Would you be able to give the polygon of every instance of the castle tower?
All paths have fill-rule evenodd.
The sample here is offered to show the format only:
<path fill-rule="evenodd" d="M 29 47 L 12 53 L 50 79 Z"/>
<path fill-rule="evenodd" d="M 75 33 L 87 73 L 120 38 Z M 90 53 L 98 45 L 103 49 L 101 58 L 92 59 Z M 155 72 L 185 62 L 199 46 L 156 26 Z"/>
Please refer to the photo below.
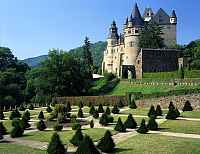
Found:
<path fill-rule="evenodd" d="M 145 21 L 149 22 L 151 20 L 154 15 L 153 10 L 150 8 L 146 8 L 144 12 L 144 13 L 143 17 Z"/>
<path fill-rule="evenodd" d="M 172 14 L 170 17 L 170 22 L 171 24 L 175 24 L 176 26 L 177 22 L 177 18 L 175 10 L 174 11 L 173 9 Z"/>

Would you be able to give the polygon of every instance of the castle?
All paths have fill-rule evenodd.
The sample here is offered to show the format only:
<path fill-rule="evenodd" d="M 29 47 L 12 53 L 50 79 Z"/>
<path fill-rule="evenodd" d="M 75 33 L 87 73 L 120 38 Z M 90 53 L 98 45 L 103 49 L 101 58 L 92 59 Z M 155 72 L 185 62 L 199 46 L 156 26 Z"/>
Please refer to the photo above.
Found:
<path fill-rule="evenodd" d="M 115 74 L 121 78 L 132 78 L 141 79 L 144 72 L 158 72 L 175 71 L 183 65 L 183 58 L 182 51 L 171 49 L 139 49 L 138 44 L 139 40 L 138 39 L 140 32 L 144 26 L 145 22 L 147 23 L 153 21 L 162 27 L 162 32 L 163 32 L 162 36 L 165 46 L 170 47 L 176 45 L 177 41 L 176 40 L 177 18 L 175 11 L 173 10 L 170 17 L 161 7 L 155 15 L 151 8 L 146 8 L 142 17 L 136 3 L 135 6 L 129 18 L 126 19 L 123 30 L 123 34 L 118 35 L 118 29 L 114 20 L 109 30 L 109 35 L 107 39 L 107 47 L 104 52 L 104 56 L 102 64 L 102 72 L 109 72 Z"/>

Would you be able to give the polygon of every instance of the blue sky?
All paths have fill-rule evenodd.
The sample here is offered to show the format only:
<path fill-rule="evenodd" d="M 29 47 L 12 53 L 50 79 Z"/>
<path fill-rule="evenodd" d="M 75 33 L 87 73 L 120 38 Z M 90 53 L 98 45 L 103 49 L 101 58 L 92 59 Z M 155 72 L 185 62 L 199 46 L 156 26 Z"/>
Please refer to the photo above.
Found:
<path fill-rule="evenodd" d="M 67 50 L 80 46 L 83 42 L 85 35 L 89 36 L 92 42 L 100 41 L 105 41 L 108 33 L 108 29 L 113 19 L 115 19 L 120 30 L 121 29 L 126 17 L 130 15 L 135 2 L 137 2 L 142 13 L 147 6 L 152 7 L 154 11 L 157 11 L 161 6 L 166 12 L 171 14 L 172 9 L 176 10 L 178 18 L 178 43 L 185 44 L 193 40 L 200 38 L 200 0 L 136 0 L 138 1 L 130 0 L 0 0 L 1 9 L 0 10 L 0 46 L 6 46 L 12 49 L 14 54 L 20 59 L 47 54 L 50 48 L 61 48 Z"/>

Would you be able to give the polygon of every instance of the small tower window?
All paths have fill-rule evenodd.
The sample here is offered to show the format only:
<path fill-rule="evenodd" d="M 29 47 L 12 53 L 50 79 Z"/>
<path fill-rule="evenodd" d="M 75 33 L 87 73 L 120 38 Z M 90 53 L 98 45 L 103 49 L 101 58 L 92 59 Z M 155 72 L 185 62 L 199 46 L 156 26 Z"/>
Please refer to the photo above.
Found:
<path fill-rule="evenodd" d="M 135 30 L 135 34 L 139 33 L 139 30 Z"/>
<path fill-rule="evenodd" d="M 131 31 L 131 30 L 129 30 L 128 32 L 130 35 Z"/>

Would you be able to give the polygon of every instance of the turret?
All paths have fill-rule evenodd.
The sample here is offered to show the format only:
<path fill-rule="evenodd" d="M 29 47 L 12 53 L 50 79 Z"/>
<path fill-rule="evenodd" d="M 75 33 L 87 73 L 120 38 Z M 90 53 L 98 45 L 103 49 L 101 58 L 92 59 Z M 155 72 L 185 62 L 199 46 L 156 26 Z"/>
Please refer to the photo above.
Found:
<path fill-rule="evenodd" d="M 113 21 L 109 30 L 108 42 L 108 46 L 115 46 L 117 44 L 119 37 L 118 33 L 118 29 L 116 25 L 116 23 L 117 22 Z"/>
<path fill-rule="evenodd" d="M 174 11 L 173 9 L 172 14 L 170 17 L 170 23 L 173 24 L 177 24 L 177 18 L 175 10 Z"/>
<path fill-rule="evenodd" d="M 144 13 L 143 17 L 146 22 L 147 20 L 147 22 L 151 20 L 154 15 L 153 10 L 150 8 L 146 8 L 144 12 Z"/>
<path fill-rule="evenodd" d="M 128 21 L 128 28 L 132 28 L 133 26 L 133 20 L 132 13 Z"/>
<path fill-rule="evenodd" d="M 128 22 L 129 20 L 127 16 L 125 23 L 124 24 L 124 29 L 126 29 L 128 25 Z"/>

